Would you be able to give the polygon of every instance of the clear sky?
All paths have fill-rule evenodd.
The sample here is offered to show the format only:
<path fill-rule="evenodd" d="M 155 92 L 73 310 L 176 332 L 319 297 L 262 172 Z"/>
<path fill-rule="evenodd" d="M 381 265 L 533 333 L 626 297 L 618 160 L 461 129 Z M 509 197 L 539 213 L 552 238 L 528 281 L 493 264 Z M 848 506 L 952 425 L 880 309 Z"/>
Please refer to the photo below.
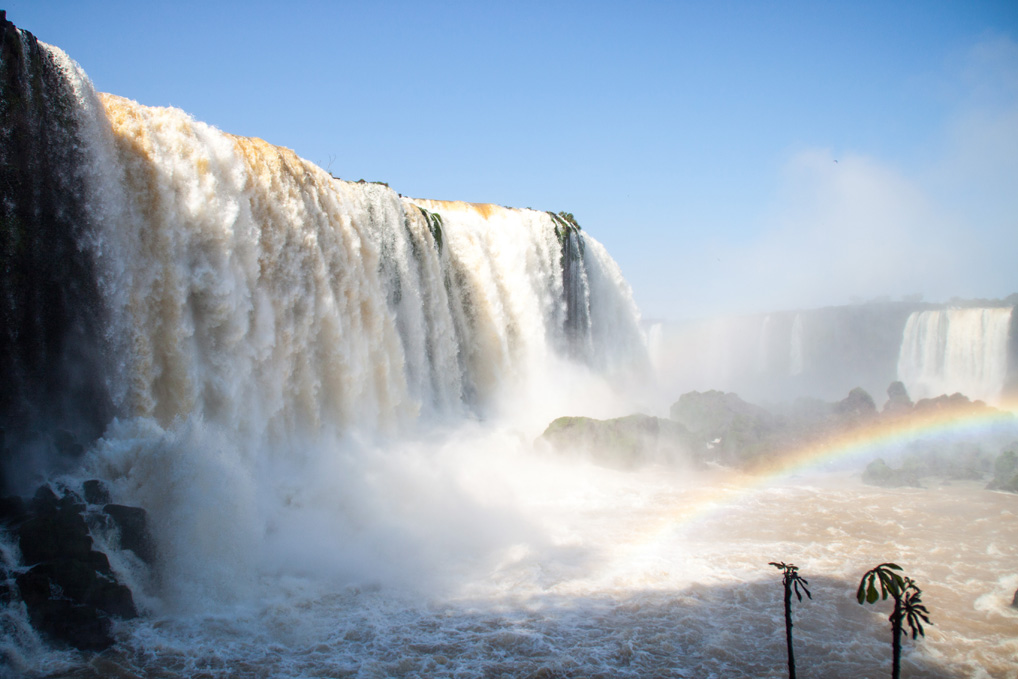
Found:
<path fill-rule="evenodd" d="M 1018 290 L 1018 1 L 828 2 L 276 2 L 113 2 L 8 0 L 8 19 L 77 59 L 99 89 L 152 105 L 173 105 L 221 129 L 286 146 L 343 178 L 385 181 L 405 195 L 568 211 L 615 256 L 646 318 L 679 318 L 848 303 L 853 300 L 921 294 L 930 302 L 958 297 L 1002 297 Z"/>

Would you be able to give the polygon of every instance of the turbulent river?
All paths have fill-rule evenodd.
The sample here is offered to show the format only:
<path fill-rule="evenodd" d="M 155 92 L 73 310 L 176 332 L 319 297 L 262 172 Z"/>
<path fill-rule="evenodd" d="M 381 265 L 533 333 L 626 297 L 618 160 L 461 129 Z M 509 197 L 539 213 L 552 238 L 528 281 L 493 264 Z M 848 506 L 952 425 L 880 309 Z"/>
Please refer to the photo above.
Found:
<path fill-rule="evenodd" d="M 880 490 L 860 485 L 857 470 L 755 478 L 722 469 L 613 471 L 533 445 L 550 420 L 563 415 L 612 417 L 653 409 L 680 394 L 656 390 L 638 311 L 617 263 L 568 213 L 408 198 L 383 184 L 339 180 L 286 149 L 224 133 L 180 112 L 99 93 L 66 54 L 13 27 L 0 12 L 0 214 L 2 269 L 0 280 L 0 483 L 3 493 L 29 499 L 42 483 L 81 492 L 84 480 L 102 480 L 114 503 L 145 509 L 157 556 L 152 568 L 97 529 L 93 536 L 118 579 L 129 587 L 141 616 L 114 621 L 113 645 L 99 653 L 59 650 L 39 636 L 12 582 L 46 563 L 24 563 L 14 527 L 1 530 L 0 672 L 33 677 L 780 677 L 786 672 L 781 577 L 768 561 L 794 562 L 808 581 L 814 598 L 794 605 L 796 650 L 801 677 L 878 677 L 890 672 L 889 606 L 859 606 L 853 592 L 864 570 L 894 560 L 921 585 L 933 622 L 924 640 L 906 642 L 904 664 L 909 677 L 1017 677 L 1018 613 L 1009 606 L 1018 581 L 1018 495 L 990 492 L 975 482 L 929 483 L 926 489 Z M 932 332 L 951 323 L 950 314 L 914 322 L 917 350 L 902 360 L 923 375 L 942 375 L 940 344 L 974 336 L 995 350 L 978 353 L 994 378 L 1006 363 L 1006 333 L 1012 310 L 988 312 L 994 331 Z M 789 339 L 758 341 L 750 353 L 759 362 L 772 344 L 786 378 L 810 374 L 813 325 L 788 318 Z M 41 599 L 66 602 L 63 592 L 48 588 Z M 705 354 L 688 352 L 682 364 L 705 362 Z M 776 320 L 759 334 L 778 337 Z"/>
<path fill-rule="evenodd" d="M 349 539 L 359 561 L 340 577 L 322 577 L 313 561 L 321 543 L 278 555 L 280 572 L 259 574 L 245 597 L 226 607 L 205 603 L 208 610 L 172 611 L 155 601 L 152 615 L 118 626 L 116 648 L 91 659 L 51 652 L 33 661 L 42 675 L 77 677 L 781 677 L 786 673 L 780 575 L 768 561 L 793 562 L 808 581 L 814 598 L 794 605 L 796 656 L 801 677 L 883 677 L 890 672 L 889 603 L 860 607 L 853 596 L 862 572 L 883 561 L 896 561 L 920 584 L 933 621 L 924 640 L 904 642 L 903 668 L 908 677 L 1018 677 L 1018 612 L 1009 606 L 1018 581 L 1014 568 L 1018 538 L 1018 495 L 986 491 L 976 482 L 930 483 L 923 489 L 881 489 L 860 485 L 855 475 L 798 476 L 761 486 L 753 479 L 727 472 L 611 471 L 572 460 L 541 458 L 506 433 L 490 433 L 399 455 L 399 468 L 386 471 L 392 506 L 360 521 L 365 534 Z M 482 461 L 472 453 L 479 444 L 494 452 Z M 307 535 L 303 540 L 331 542 L 328 536 Z"/>

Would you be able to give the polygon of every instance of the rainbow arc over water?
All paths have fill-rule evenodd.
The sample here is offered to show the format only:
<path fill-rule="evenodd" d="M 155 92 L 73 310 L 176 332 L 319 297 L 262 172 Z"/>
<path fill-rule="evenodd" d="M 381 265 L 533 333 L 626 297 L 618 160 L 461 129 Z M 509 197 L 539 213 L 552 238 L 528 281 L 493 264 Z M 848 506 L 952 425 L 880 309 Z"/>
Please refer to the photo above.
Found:
<path fill-rule="evenodd" d="M 734 508 L 755 492 L 785 483 L 797 476 L 851 469 L 858 474 L 863 466 L 877 457 L 891 456 L 913 446 L 921 447 L 925 442 L 931 446 L 962 441 L 1007 440 L 1006 433 L 1018 438 L 1018 401 L 1000 404 L 997 408 L 966 402 L 917 409 L 895 416 L 884 414 L 813 440 L 777 454 L 745 470 L 720 471 L 712 483 L 684 490 L 681 502 L 646 525 L 615 558 L 614 572 L 625 573 L 632 562 L 640 563 L 642 557 L 673 540 L 676 531 Z"/>
<path fill-rule="evenodd" d="M 845 427 L 768 459 L 750 469 L 749 477 L 758 477 L 760 483 L 813 470 L 820 471 L 843 461 L 867 461 L 885 454 L 902 450 L 908 445 L 948 440 L 983 440 L 996 433 L 1003 434 L 1010 430 L 1018 432 L 1018 402 L 1006 403 L 997 408 L 965 401 L 957 404 L 947 404 L 922 407 L 897 415 L 883 414 L 868 421 Z"/>

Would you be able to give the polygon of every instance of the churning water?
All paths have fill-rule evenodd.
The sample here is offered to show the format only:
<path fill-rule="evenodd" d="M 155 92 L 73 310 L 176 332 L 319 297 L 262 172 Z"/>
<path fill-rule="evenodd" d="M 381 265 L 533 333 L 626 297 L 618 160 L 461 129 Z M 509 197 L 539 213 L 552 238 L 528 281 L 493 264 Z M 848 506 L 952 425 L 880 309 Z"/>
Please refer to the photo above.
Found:
<path fill-rule="evenodd" d="M 28 675 L 82 677 L 596 677 L 781 677 L 784 659 L 780 577 L 768 561 L 794 561 L 811 584 L 814 598 L 795 607 L 800 677 L 885 675 L 890 656 L 887 611 L 860 608 L 852 596 L 860 573 L 882 561 L 896 560 L 922 585 L 935 623 L 924 643 L 908 645 L 905 661 L 910 677 L 1014 676 L 1016 614 L 1007 606 L 1015 586 L 1018 496 L 987 492 L 965 483 L 922 490 L 876 490 L 842 477 L 799 477 L 759 487 L 732 473 L 656 469 L 624 474 L 533 449 L 532 440 L 550 420 L 562 414 L 619 415 L 633 411 L 635 400 L 618 397 L 646 380 L 644 343 L 630 290 L 605 249 L 564 214 L 404 198 L 386 186 L 340 181 L 288 151 L 255 139 L 234 138 L 172 109 L 151 109 L 111 95 L 98 95 L 67 55 L 21 37 L 27 60 L 10 103 L 43 92 L 46 144 L 72 146 L 74 163 L 44 169 L 61 217 L 75 216 L 74 246 L 95 280 L 68 282 L 69 289 L 94 288 L 95 313 L 66 313 L 67 324 L 92 319 L 76 336 L 89 340 L 90 371 L 77 370 L 66 347 L 40 360 L 83 380 L 92 372 L 113 416 L 100 422 L 103 435 L 61 481 L 72 488 L 86 478 L 103 478 L 116 501 L 146 508 L 160 557 L 154 571 L 108 544 L 113 568 L 131 587 L 144 616 L 116 627 L 117 645 L 97 656 L 47 649 L 29 627 L 20 602 L 3 607 L 4 655 L 12 671 Z M 37 413 L 24 438 L 54 418 L 70 429 L 103 409 L 50 408 L 27 379 L 10 388 Z M 792 374 L 805 370 L 804 329 L 799 321 L 783 358 Z M 10 537 L 0 540 L 4 564 L 15 568 L 18 554 Z M 4 312 L 27 318 L 35 314 L 11 294 Z M 11 374 L 30 375 L 38 366 L 18 364 Z"/>
<path fill-rule="evenodd" d="M 227 562 L 244 585 L 231 602 L 186 596 L 193 583 L 169 584 L 187 604 L 176 608 L 166 599 L 151 599 L 149 616 L 119 625 L 117 647 L 86 662 L 72 654 L 47 654 L 35 669 L 59 676 L 267 677 L 543 677 L 779 677 L 785 674 L 780 574 L 766 563 L 773 560 L 793 561 L 810 582 L 813 598 L 793 606 L 799 677 L 881 677 L 890 673 L 889 605 L 860 607 L 853 596 L 860 575 L 886 559 L 898 562 L 922 587 L 934 624 L 918 644 L 906 640 L 905 677 L 1014 677 L 1018 613 L 1008 606 L 1018 581 L 1014 571 L 1018 496 L 984 491 L 981 484 L 962 482 L 925 489 L 876 489 L 839 476 L 800 477 L 758 487 L 722 472 L 689 475 L 673 471 L 615 472 L 568 460 L 539 458 L 504 433 L 478 433 L 435 448 L 397 453 L 355 521 L 299 521 L 301 533 L 263 537 L 260 549 Z M 323 497 L 290 510 L 314 515 L 330 502 Z M 261 561 L 255 573 L 241 558 Z"/>

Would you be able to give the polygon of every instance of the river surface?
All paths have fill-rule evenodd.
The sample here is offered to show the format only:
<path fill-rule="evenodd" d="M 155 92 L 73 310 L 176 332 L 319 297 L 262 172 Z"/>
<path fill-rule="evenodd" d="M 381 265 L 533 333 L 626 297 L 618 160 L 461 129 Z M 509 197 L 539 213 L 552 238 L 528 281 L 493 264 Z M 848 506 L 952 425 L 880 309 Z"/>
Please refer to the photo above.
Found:
<path fill-rule="evenodd" d="M 933 623 L 919 641 L 906 640 L 902 659 L 905 677 L 1018 677 L 1018 610 L 1009 607 L 1018 582 L 1018 495 L 983 490 L 984 483 L 927 481 L 924 489 L 881 489 L 862 485 L 852 473 L 801 476 L 768 482 L 723 471 L 690 473 L 658 469 L 622 473 L 565 461 L 529 461 L 523 474 L 512 459 L 464 470 L 461 479 L 473 487 L 486 519 L 456 524 L 460 542 L 446 534 L 440 541 L 446 560 L 418 548 L 407 550 L 407 561 L 384 571 L 406 577 L 363 577 L 356 583 L 306 573 L 262 574 L 259 598 L 206 612 L 160 612 L 120 625 L 115 649 L 89 659 L 69 652 L 40 656 L 31 674 L 63 677 L 787 677 L 780 574 L 768 561 L 794 562 L 809 583 L 813 598 L 793 603 L 795 649 L 799 677 L 882 677 L 890 675 L 890 603 L 860 606 L 854 596 L 861 573 L 883 561 L 897 562 L 920 586 Z"/>

